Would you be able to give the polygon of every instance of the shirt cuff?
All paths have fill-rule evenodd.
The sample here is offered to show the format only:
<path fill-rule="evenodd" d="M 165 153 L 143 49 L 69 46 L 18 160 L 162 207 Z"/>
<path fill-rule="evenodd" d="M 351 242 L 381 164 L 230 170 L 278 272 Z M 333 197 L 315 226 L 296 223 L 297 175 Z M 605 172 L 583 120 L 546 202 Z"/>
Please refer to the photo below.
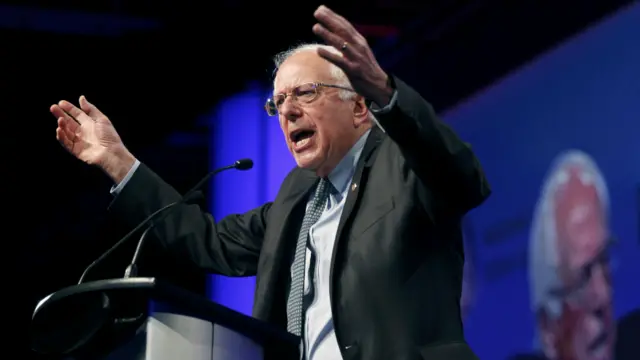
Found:
<path fill-rule="evenodd" d="M 110 192 L 112 195 L 117 196 L 126 185 L 133 175 L 139 166 L 140 165 L 140 161 L 136 159 L 135 162 L 132 167 L 120 183 L 111 187 Z"/>
<path fill-rule="evenodd" d="M 374 116 L 373 115 L 373 119 L 376 125 L 384 132 L 386 132 L 379 122 L 375 116 L 385 114 L 391 111 L 395 105 L 397 101 L 397 90 L 394 90 L 391 99 L 387 105 L 381 108 L 376 105 L 378 104 L 372 103 L 371 103 L 369 107 L 371 112 Z"/>

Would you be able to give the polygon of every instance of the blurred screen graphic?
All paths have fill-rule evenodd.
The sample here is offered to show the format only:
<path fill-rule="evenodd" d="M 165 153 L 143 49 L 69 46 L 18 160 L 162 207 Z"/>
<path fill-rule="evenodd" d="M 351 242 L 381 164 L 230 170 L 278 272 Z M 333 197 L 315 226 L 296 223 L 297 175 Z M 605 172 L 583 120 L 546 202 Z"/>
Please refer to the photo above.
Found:
<path fill-rule="evenodd" d="M 640 340 L 637 311 L 640 307 L 640 248 L 638 192 L 640 181 L 640 48 L 637 37 L 640 32 L 640 6 L 635 4 L 565 42 L 449 111 L 443 116 L 475 150 L 482 163 L 494 191 L 490 199 L 466 218 L 465 228 L 474 233 L 466 247 L 471 247 L 473 298 L 467 301 L 464 294 L 466 337 L 482 359 L 640 359 L 639 345 L 629 346 L 628 339 Z"/>

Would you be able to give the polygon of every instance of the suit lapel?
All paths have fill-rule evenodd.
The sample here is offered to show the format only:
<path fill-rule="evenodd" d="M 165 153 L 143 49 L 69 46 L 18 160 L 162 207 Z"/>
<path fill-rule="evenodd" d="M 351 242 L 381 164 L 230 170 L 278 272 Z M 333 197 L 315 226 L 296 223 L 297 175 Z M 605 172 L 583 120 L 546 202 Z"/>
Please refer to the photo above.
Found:
<path fill-rule="evenodd" d="M 269 318 L 274 314 L 273 308 L 274 295 L 283 292 L 276 290 L 281 286 L 286 286 L 289 272 L 281 267 L 289 265 L 289 258 L 295 248 L 295 241 L 299 237 L 295 234 L 301 224 L 304 213 L 304 206 L 318 178 L 313 172 L 298 168 L 298 172 L 289 189 L 282 192 L 287 195 L 282 200 L 279 206 L 278 212 L 270 224 L 270 238 L 264 240 L 267 247 L 262 250 L 266 252 L 265 256 L 261 256 L 258 268 L 259 279 L 256 283 L 254 311 L 254 316 L 264 320 L 278 322 L 278 319 Z"/>
<path fill-rule="evenodd" d="M 336 236 L 332 254 L 330 274 L 331 284 L 333 284 L 333 275 L 335 262 L 343 232 L 345 227 L 351 220 L 353 211 L 360 197 L 367 179 L 368 171 L 375 159 L 376 150 L 384 138 L 384 133 L 377 127 L 373 127 L 365 145 L 355 170 L 353 177 L 340 220 Z M 333 286 L 330 286 L 330 293 L 332 293 Z"/>

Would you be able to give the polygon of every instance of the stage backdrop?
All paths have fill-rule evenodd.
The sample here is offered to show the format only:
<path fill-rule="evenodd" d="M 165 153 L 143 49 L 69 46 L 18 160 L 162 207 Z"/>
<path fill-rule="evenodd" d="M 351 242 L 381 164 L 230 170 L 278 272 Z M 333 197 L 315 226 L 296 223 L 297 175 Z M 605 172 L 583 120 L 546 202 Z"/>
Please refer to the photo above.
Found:
<path fill-rule="evenodd" d="M 469 214 L 466 220 L 466 236 L 472 260 L 471 277 L 473 293 L 469 298 L 465 321 L 467 338 L 482 359 L 504 359 L 516 353 L 534 352 L 538 347 L 537 325 L 532 310 L 530 235 L 534 209 L 553 162 L 563 155 L 577 150 L 595 162 L 603 174 L 610 201 L 610 230 L 617 240 L 611 249 L 611 259 L 614 314 L 619 318 L 640 306 L 640 203 L 640 48 L 638 41 L 640 30 L 640 6 L 636 4 L 614 15 L 545 54 L 442 115 L 475 150 L 483 165 L 494 192 L 485 205 Z M 276 119 L 267 117 L 261 106 L 270 91 L 255 84 L 247 92 L 227 100 L 210 116 L 213 126 L 212 167 L 223 166 L 245 156 L 255 160 L 255 168 L 249 172 L 226 172 L 214 179 L 211 203 L 213 214 L 219 219 L 228 214 L 246 211 L 274 198 L 281 181 L 294 164 L 286 148 Z M 232 279 L 216 276 L 211 278 L 210 295 L 212 299 L 247 314 L 252 312 L 254 278 Z"/>

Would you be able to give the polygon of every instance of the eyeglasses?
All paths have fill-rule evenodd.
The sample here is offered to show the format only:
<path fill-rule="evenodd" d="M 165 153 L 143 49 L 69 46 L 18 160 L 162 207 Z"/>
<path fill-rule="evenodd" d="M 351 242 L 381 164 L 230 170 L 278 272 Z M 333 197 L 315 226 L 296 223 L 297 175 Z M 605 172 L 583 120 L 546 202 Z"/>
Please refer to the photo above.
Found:
<path fill-rule="evenodd" d="M 305 104 L 309 103 L 316 99 L 319 93 L 319 88 L 324 87 L 335 88 L 354 92 L 354 90 L 343 86 L 320 83 L 306 83 L 295 87 L 290 92 L 277 94 L 267 100 L 265 105 L 265 109 L 270 117 L 278 114 L 282 105 L 288 96 L 291 96 L 292 100 Z"/>
<path fill-rule="evenodd" d="M 567 300 L 576 304 L 582 304 L 587 300 L 586 295 L 587 286 L 593 275 L 594 270 L 599 266 L 601 267 L 608 280 L 610 275 L 609 262 L 610 262 L 609 253 L 612 246 L 616 243 L 616 239 L 612 237 L 608 239 L 603 247 L 598 254 L 578 270 L 574 279 L 568 286 L 552 289 L 548 293 L 553 297 L 562 300 Z"/>

